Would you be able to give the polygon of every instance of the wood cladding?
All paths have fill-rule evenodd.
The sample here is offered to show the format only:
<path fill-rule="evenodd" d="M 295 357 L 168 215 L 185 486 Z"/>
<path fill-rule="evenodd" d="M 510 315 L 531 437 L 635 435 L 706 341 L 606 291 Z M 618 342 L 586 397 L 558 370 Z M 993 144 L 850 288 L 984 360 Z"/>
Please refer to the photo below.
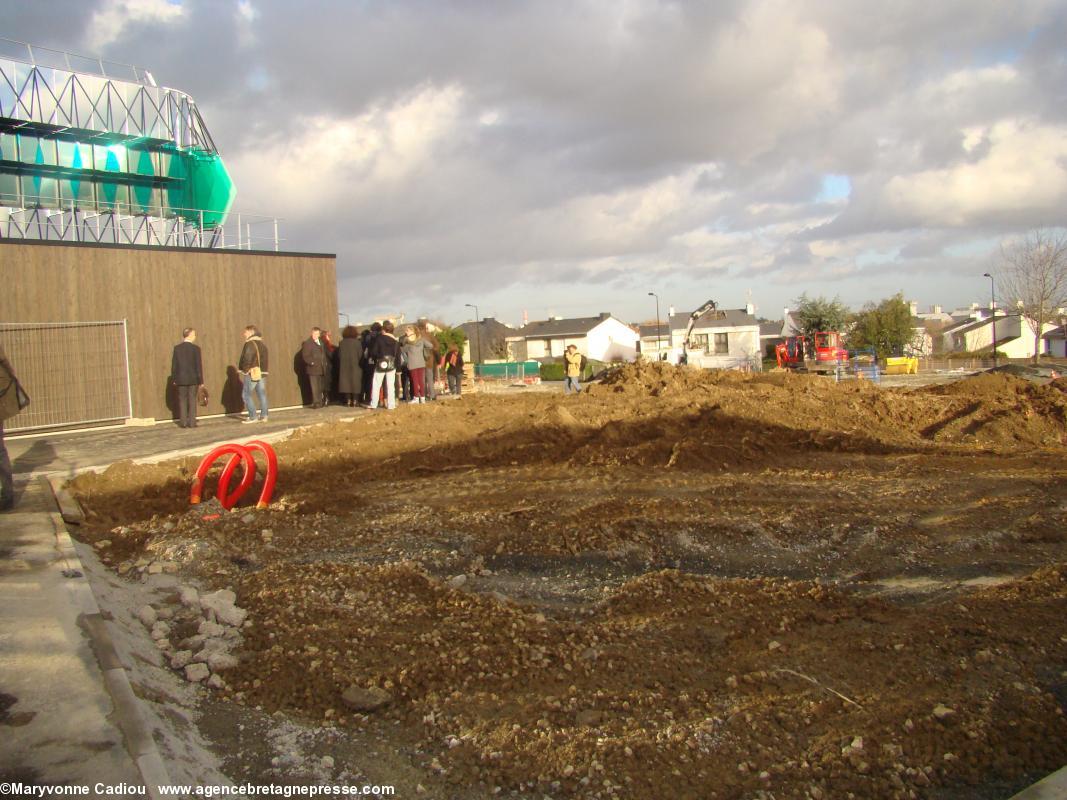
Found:
<path fill-rule="evenodd" d="M 332 255 L 77 244 L 0 239 L 0 322 L 86 322 L 127 320 L 133 416 L 174 419 L 176 405 L 169 379 L 172 349 L 185 327 L 195 327 L 203 354 L 205 383 L 210 395 L 209 406 L 198 411 L 202 415 L 237 412 L 243 407 L 236 365 L 243 343 L 242 330 L 247 323 L 259 326 L 269 351 L 268 401 L 273 408 L 302 404 L 301 386 L 294 359 L 310 328 L 317 325 L 337 333 L 336 258 Z M 74 354 L 54 353 L 57 360 Z"/>

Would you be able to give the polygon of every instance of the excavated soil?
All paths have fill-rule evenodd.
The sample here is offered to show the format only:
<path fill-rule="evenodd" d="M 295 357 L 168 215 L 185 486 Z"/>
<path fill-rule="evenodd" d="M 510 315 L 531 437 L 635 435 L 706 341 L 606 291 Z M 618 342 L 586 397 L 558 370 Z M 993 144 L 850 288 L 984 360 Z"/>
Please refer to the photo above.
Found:
<path fill-rule="evenodd" d="M 117 573 L 135 581 L 161 569 L 205 590 L 231 588 L 248 614 L 237 667 L 222 672 L 206 703 L 242 714 L 276 714 L 336 739 L 372 736 L 397 766 L 397 783 L 428 797 L 838 798 L 1001 797 L 1067 762 L 1067 385 L 1062 379 L 1040 386 L 1000 372 L 912 391 L 788 374 L 709 373 L 654 364 L 624 367 L 578 395 L 469 396 L 301 431 L 277 447 L 282 472 L 272 507 L 215 516 L 187 505 L 194 460 L 143 466 L 122 463 L 71 484 L 89 517 L 80 534 Z M 341 698 L 350 686 L 383 689 L 392 701 L 375 712 L 354 713 Z M 231 757 L 235 772 L 255 770 Z"/>

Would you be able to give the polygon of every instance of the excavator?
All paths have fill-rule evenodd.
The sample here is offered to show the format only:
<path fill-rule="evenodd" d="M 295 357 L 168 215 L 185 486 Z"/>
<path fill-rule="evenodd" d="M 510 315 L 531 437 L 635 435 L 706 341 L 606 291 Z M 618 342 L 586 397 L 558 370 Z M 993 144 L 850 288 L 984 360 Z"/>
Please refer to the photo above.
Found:
<path fill-rule="evenodd" d="M 803 372 L 826 373 L 833 373 L 839 365 L 848 362 L 848 352 L 842 345 L 842 338 L 840 333 L 836 331 L 814 333 L 811 337 L 801 335 L 789 337 L 775 347 L 775 353 L 778 366 Z"/>
<path fill-rule="evenodd" d="M 697 320 L 709 311 L 717 311 L 717 315 L 713 315 L 712 319 L 725 319 L 725 312 L 717 310 L 717 303 L 713 300 L 708 300 L 690 314 L 689 320 L 683 341 L 683 352 L 690 347 L 690 335 Z"/>

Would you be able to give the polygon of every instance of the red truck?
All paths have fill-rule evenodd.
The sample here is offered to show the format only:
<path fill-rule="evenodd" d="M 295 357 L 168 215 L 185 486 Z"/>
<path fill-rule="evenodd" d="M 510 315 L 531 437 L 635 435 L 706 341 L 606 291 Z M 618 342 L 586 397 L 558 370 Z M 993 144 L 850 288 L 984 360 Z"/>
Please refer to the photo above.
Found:
<path fill-rule="evenodd" d="M 779 367 L 793 369 L 798 371 L 826 373 L 833 372 L 838 365 L 846 363 L 848 359 L 847 351 L 842 345 L 841 333 L 834 331 L 829 332 L 816 332 L 812 337 L 802 336 L 789 337 L 775 348 L 777 362 Z"/>

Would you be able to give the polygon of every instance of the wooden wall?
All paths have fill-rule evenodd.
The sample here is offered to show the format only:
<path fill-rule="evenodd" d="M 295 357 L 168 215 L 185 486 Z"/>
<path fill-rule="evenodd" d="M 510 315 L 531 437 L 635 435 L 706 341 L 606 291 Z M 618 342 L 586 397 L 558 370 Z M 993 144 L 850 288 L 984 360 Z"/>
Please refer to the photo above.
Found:
<path fill-rule="evenodd" d="M 339 342 L 335 255 L 85 244 L 4 239 L 0 241 L 0 322 L 85 322 L 128 319 L 133 416 L 168 420 L 177 417 L 169 382 L 172 349 L 186 326 L 195 327 L 203 353 L 205 380 L 211 400 L 201 415 L 238 411 L 241 407 L 239 378 L 233 373 L 243 344 L 242 330 L 247 323 L 259 326 L 269 351 L 268 401 L 272 408 L 300 405 L 303 399 L 293 360 L 312 325 L 330 329 Z"/>

